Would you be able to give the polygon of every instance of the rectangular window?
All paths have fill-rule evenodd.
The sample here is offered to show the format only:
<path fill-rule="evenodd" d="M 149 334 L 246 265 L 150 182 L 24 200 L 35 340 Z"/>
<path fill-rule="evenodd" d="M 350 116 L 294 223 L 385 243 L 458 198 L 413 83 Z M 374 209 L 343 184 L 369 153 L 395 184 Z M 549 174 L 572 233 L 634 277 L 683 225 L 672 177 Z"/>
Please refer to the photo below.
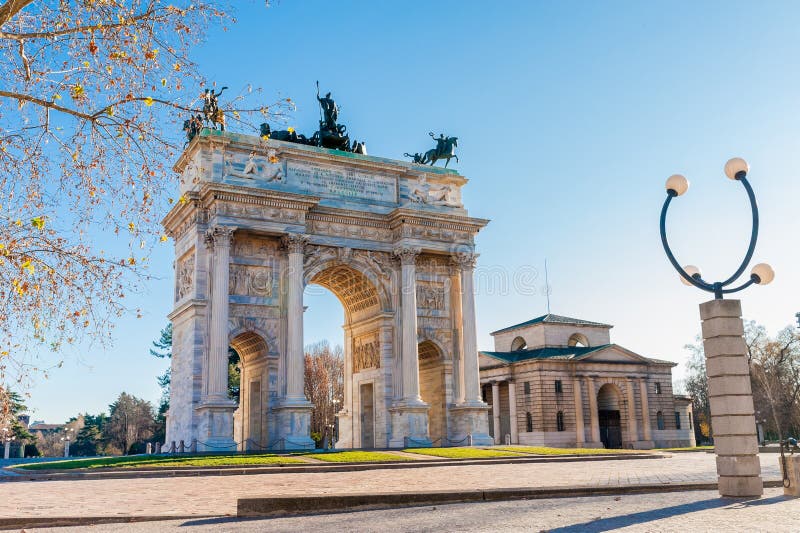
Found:
<path fill-rule="evenodd" d="M 527 396 L 529 396 L 531 391 L 530 386 L 530 382 L 525 382 L 524 385 L 524 394 Z"/>
<path fill-rule="evenodd" d="M 693 429 L 692 413 L 690 411 L 688 414 L 688 427 L 690 430 Z"/>
<path fill-rule="evenodd" d="M 681 421 L 680 414 L 679 412 L 675 412 L 675 417 L 676 429 L 680 430 L 681 428 Z"/>
<path fill-rule="evenodd" d="M 559 431 L 563 431 L 565 430 L 564 425 L 564 418 L 563 413 L 564 412 L 560 411 L 557 414 L 557 430 Z"/>
<path fill-rule="evenodd" d="M 560 380 L 556 380 L 555 383 L 555 392 L 558 394 L 562 393 L 563 391 L 562 381 Z"/>
<path fill-rule="evenodd" d="M 661 384 L 657 382 L 655 384 L 655 393 L 657 394 L 661 394 Z"/>
<path fill-rule="evenodd" d="M 533 431 L 532 416 L 530 412 L 526 413 L 526 430 L 527 432 L 531 432 Z"/>

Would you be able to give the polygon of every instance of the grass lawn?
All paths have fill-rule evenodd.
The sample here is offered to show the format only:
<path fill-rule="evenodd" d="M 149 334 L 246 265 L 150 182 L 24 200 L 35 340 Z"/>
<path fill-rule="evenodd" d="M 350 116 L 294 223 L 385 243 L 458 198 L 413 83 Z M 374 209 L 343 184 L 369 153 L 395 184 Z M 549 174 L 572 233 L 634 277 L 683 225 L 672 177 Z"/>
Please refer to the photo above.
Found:
<path fill-rule="evenodd" d="M 343 451 L 341 452 L 318 453 L 304 454 L 304 456 L 328 462 L 345 463 L 373 462 L 408 461 L 413 459 L 389 453 L 366 451 Z"/>
<path fill-rule="evenodd" d="M 644 450 L 616 449 L 573 448 L 559 448 L 545 447 L 523 446 L 502 446 L 499 449 L 528 454 L 557 456 L 558 455 L 600 455 L 615 454 L 640 453 L 647 452 Z"/>
<path fill-rule="evenodd" d="M 465 447 L 447 447 L 445 448 L 410 448 L 403 450 L 405 452 L 438 457 L 460 459 L 484 458 L 518 456 L 521 454 L 508 450 L 475 448 Z"/>
<path fill-rule="evenodd" d="M 303 463 L 302 459 L 272 454 L 247 455 L 239 454 L 228 454 L 226 455 L 157 456 L 131 456 L 65 460 L 21 465 L 16 468 L 27 470 L 64 470 L 94 468 L 123 467 L 127 468 L 144 467 L 190 467 L 223 466 L 266 465 L 298 463 Z"/>

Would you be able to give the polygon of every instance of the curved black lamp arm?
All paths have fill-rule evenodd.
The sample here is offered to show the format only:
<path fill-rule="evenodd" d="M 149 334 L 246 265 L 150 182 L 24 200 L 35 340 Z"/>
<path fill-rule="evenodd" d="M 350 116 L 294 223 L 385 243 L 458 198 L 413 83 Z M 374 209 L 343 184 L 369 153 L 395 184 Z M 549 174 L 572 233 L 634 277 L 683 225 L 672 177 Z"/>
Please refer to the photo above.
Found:
<path fill-rule="evenodd" d="M 716 299 L 722 299 L 724 294 L 737 292 L 759 281 L 758 277 L 754 275 L 745 283 L 737 287 L 729 289 L 723 289 L 739 278 L 752 258 L 757 240 L 759 224 L 758 208 L 753 190 L 746 177 L 746 172 L 739 172 L 734 178 L 742 183 L 748 195 L 750 202 L 753 222 L 749 247 L 742 262 L 734 274 L 725 281 L 712 283 L 706 282 L 700 275 L 690 276 L 677 261 L 669 246 L 666 234 L 666 216 L 671 200 L 678 195 L 674 190 L 667 190 L 667 197 L 663 205 L 660 218 L 660 232 L 663 247 L 668 258 L 672 265 L 685 280 L 692 285 L 702 290 L 714 293 Z"/>

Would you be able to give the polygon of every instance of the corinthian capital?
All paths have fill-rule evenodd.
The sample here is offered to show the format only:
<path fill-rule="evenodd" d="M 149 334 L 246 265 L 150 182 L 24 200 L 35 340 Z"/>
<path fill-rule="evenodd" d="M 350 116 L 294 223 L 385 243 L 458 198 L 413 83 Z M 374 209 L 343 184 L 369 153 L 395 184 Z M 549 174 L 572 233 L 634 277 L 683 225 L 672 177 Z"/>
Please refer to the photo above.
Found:
<path fill-rule="evenodd" d="M 206 231 L 205 238 L 206 246 L 210 248 L 215 247 L 228 247 L 232 244 L 236 227 L 222 226 L 212 226 Z"/>
<path fill-rule="evenodd" d="M 474 269 L 477 262 L 478 254 L 471 252 L 463 251 L 459 251 L 454 253 L 451 257 L 451 262 L 458 267 L 462 269 Z"/>
<path fill-rule="evenodd" d="M 408 246 L 399 246 L 393 249 L 393 255 L 400 259 L 401 265 L 414 265 L 417 257 L 421 253 L 421 249 L 419 248 Z"/>
<path fill-rule="evenodd" d="M 301 233 L 288 233 L 282 237 L 281 241 L 285 249 L 290 253 L 303 253 L 305 245 L 309 242 L 309 236 Z"/>

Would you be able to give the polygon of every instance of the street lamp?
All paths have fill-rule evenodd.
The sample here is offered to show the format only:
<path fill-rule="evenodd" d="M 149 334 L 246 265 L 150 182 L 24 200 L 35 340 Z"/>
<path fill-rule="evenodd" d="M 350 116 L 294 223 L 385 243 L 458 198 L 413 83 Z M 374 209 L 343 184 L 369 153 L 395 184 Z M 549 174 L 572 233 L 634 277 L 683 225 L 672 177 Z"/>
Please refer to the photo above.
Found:
<path fill-rule="evenodd" d="M 64 442 L 64 457 L 69 457 L 70 439 L 71 432 L 75 430 L 72 428 L 65 428 L 65 436 L 59 439 Z"/>
<path fill-rule="evenodd" d="M 749 170 L 749 165 L 743 158 L 733 158 L 727 162 L 724 169 L 727 177 L 732 180 L 741 182 L 744 187 L 750 201 L 752 216 L 752 228 L 749 247 L 741 264 L 734 274 L 724 281 L 710 282 L 704 280 L 699 268 L 693 265 L 682 267 L 675 258 L 669 246 L 666 234 L 666 217 L 669 206 L 673 198 L 683 195 L 689 189 L 689 182 L 683 175 L 677 174 L 670 176 L 666 183 L 667 196 L 663 205 L 660 220 L 660 231 L 662 243 L 667 256 L 673 266 L 681 276 L 681 281 L 687 285 L 692 285 L 705 291 L 713 293 L 716 299 L 722 299 L 723 295 L 738 292 L 753 284 L 767 285 L 774 279 L 774 272 L 770 265 L 763 263 L 759 263 L 752 268 L 749 279 L 739 286 L 732 288 L 724 288 L 735 282 L 742 274 L 752 258 L 757 240 L 759 224 L 759 218 L 757 205 L 753 190 L 747 178 Z"/>
<path fill-rule="evenodd" d="M 749 198 L 752 215 L 752 228 L 749 245 L 743 261 L 732 275 L 723 281 L 709 282 L 703 279 L 700 269 L 692 264 L 682 268 L 675 258 L 669 246 L 666 234 L 666 216 L 671 200 L 688 192 L 689 182 L 684 176 L 677 174 L 669 177 L 666 183 L 667 196 L 660 215 L 660 231 L 663 247 L 670 262 L 678 272 L 683 283 L 714 294 L 714 299 L 700 304 L 707 378 L 717 466 L 719 492 L 722 496 L 739 497 L 760 496 L 763 492 L 758 453 L 758 441 L 744 331 L 740 300 L 723 300 L 723 295 L 738 292 L 753 284 L 766 285 L 774 279 L 774 270 L 763 262 L 753 267 L 748 280 L 735 287 L 731 287 L 746 269 L 753 255 L 758 235 L 759 217 L 754 193 L 747 179 L 749 165 L 742 158 L 732 158 L 725 164 L 724 172 L 729 179 L 741 182 Z"/>

